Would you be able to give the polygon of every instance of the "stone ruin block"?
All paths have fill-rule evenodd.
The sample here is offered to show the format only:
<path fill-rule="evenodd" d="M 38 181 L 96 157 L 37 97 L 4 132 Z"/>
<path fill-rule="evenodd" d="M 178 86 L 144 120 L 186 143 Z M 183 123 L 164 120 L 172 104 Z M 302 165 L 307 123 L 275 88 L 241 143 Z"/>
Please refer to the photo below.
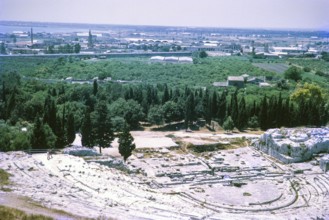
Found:
<path fill-rule="evenodd" d="M 329 155 L 327 155 L 323 157 L 320 159 L 320 168 L 325 172 L 327 172 L 329 169 Z"/>

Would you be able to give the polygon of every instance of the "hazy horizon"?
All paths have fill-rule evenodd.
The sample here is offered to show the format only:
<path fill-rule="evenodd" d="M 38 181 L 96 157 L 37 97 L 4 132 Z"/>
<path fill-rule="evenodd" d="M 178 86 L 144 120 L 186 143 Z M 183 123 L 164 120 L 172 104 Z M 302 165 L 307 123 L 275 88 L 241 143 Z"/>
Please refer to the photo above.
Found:
<path fill-rule="evenodd" d="M 202 1 L 192 0 L 182 0 L 178 1 L 170 0 L 141 0 L 137 1 L 129 0 L 96 0 L 92 1 L 76 0 L 72 0 L 68 2 L 64 0 L 0 0 L 0 21 L 44 22 L 55 23 L 97 24 L 118 25 L 166 26 L 187 27 L 203 27 L 226 28 L 258 29 L 301 30 L 322 30 L 329 31 L 329 13 L 326 12 L 329 7 L 329 1 L 323 0 L 251 0 L 247 1 L 243 0 L 236 0 L 232 1 L 224 0 L 206 0 Z"/>

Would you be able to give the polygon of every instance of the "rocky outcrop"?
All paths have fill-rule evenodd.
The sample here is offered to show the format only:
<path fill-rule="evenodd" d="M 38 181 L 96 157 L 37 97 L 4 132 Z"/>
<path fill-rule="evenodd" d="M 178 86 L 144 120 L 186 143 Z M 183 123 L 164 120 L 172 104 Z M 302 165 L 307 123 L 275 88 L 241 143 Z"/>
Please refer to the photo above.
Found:
<path fill-rule="evenodd" d="M 96 156 L 100 155 L 97 151 L 91 148 L 89 148 L 78 146 L 74 146 L 66 148 L 63 151 L 64 154 L 67 154 L 75 156 Z"/>
<path fill-rule="evenodd" d="M 267 131 L 256 140 L 253 144 L 256 148 L 276 158 L 285 163 L 289 163 L 300 162 L 308 160 L 312 158 L 313 154 L 329 151 L 329 127 L 325 128 L 296 128 L 290 129 L 286 128 L 276 129 L 271 129 Z"/>

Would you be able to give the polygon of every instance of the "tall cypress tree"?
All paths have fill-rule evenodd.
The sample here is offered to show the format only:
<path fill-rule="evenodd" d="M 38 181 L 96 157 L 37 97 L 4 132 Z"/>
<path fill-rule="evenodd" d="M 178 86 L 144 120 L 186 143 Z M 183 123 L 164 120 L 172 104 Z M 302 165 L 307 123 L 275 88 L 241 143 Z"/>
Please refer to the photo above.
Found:
<path fill-rule="evenodd" d="M 92 124 L 90 115 L 90 111 L 88 110 L 87 109 L 82 123 L 81 130 L 82 140 L 81 138 L 82 146 L 90 147 L 92 147 L 94 146 L 93 143 L 92 129 Z"/>
<path fill-rule="evenodd" d="M 211 120 L 210 105 L 209 101 L 210 103 L 209 91 L 210 90 L 206 89 L 202 100 L 203 116 L 207 124 L 210 124 Z"/>
<path fill-rule="evenodd" d="M 224 93 L 223 91 L 219 100 L 218 112 L 217 113 L 218 117 L 217 115 L 220 124 L 222 125 L 226 116 L 227 106 L 226 106 L 227 104 L 226 99 L 227 93 L 225 90 Z"/>
<path fill-rule="evenodd" d="M 276 127 L 282 127 L 283 123 L 283 102 L 281 93 L 280 91 L 279 97 L 277 102 L 276 117 L 276 123 L 277 121 Z"/>
<path fill-rule="evenodd" d="M 93 134 L 95 137 L 95 144 L 99 146 L 99 150 L 101 154 L 101 148 L 104 147 L 109 147 L 114 138 L 111 121 L 109 117 L 106 101 L 102 100 L 97 104 L 95 113 L 96 119 L 95 123 L 93 123 L 94 131 L 93 129 Z"/>
<path fill-rule="evenodd" d="M 31 140 L 31 144 L 32 148 L 40 149 L 44 149 L 47 148 L 46 133 L 45 135 L 44 125 L 42 121 L 38 115 L 35 119 L 34 126 L 32 131 Z"/>
<path fill-rule="evenodd" d="M 56 107 L 55 102 L 51 97 L 52 96 L 48 95 L 45 101 L 44 110 L 44 112 L 43 123 L 47 123 L 50 127 L 54 133 L 56 133 L 57 121 L 57 111 Z"/>
<path fill-rule="evenodd" d="M 212 119 L 216 118 L 218 111 L 218 99 L 217 92 L 215 91 L 213 91 L 211 102 L 211 118 L 214 118 Z"/>
<path fill-rule="evenodd" d="M 17 103 L 18 99 L 17 101 L 18 90 L 16 86 L 14 86 L 14 88 L 12 90 L 8 100 L 5 104 L 6 110 L 6 111 L 5 119 L 11 119 L 9 118 L 13 115 L 12 114 L 16 107 Z M 16 120 L 16 117 L 13 118 Z"/>
<path fill-rule="evenodd" d="M 71 144 L 75 139 L 75 127 L 74 116 L 72 112 L 70 114 L 69 112 L 67 123 L 67 129 L 66 134 L 68 143 Z"/>
<path fill-rule="evenodd" d="M 163 104 L 170 100 L 170 97 L 167 85 L 166 83 L 164 86 L 164 93 L 162 99 L 162 104 Z"/>
<path fill-rule="evenodd" d="M 232 119 L 235 125 L 237 122 L 239 113 L 238 104 L 237 93 L 238 95 L 238 89 L 236 89 L 236 90 L 231 96 L 231 112 L 228 114 L 230 114 Z"/>
<path fill-rule="evenodd" d="M 267 98 L 265 94 L 261 102 L 260 107 L 259 123 L 262 130 L 266 130 L 268 127 L 268 107 Z"/>
<path fill-rule="evenodd" d="M 5 104 L 6 100 L 6 89 L 5 82 L 2 82 L 2 100 Z"/>
<path fill-rule="evenodd" d="M 173 93 L 172 100 L 173 101 L 177 103 L 181 95 L 180 92 L 181 91 L 177 88 L 176 87 Z"/>
<path fill-rule="evenodd" d="M 236 125 L 236 127 L 240 130 L 242 130 L 247 127 L 247 122 L 248 122 L 246 106 L 245 98 L 243 97 L 242 97 L 239 103 L 239 107 L 238 105 L 239 110 L 238 115 L 238 119 Z"/>
<path fill-rule="evenodd" d="M 64 147 L 67 143 L 66 142 L 65 132 L 62 128 L 62 121 L 61 117 L 57 117 L 58 119 L 57 121 L 55 134 L 57 138 L 55 144 L 56 148 L 60 148 Z"/>
<path fill-rule="evenodd" d="M 268 115 L 267 121 L 268 125 L 267 124 L 268 128 L 271 128 L 276 127 L 276 123 L 277 123 L 276 119 L 277 113 L 277 104 L 276 97 L 273 95 L 272 95 L 269 100 L 268 105 L 268 111 L 267 115 Z"/>
<path fill-rule="evenodd" d="M 191 92 L 187 99 L 185 107 L 185 126 L 187 130 L 189 126 L 193 123 L 195 114 L 194 110 L 195 106 L 194 99 L 194 94 L 192 93 Z"/>
<path fill-rule="evenodd" d="M 96 78 L 93 82 L 93 95 L 96 96 L 98 92 L 98 84 Z"/>

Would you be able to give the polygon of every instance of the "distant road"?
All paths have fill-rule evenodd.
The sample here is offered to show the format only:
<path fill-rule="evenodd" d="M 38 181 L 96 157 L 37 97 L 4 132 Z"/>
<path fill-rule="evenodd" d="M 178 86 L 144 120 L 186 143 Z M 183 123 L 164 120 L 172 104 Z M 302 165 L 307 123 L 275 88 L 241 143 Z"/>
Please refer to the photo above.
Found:
<path fill-rule="evenodd" d="M 31 54 L 20 54 L 4 55 L 0 55 L 0 57 L 61 57 L 66 56 L 85 57 L 100 57 L 100 56 L 108 58 L 111 57 L 138 57 L 143 56 L 141 57 L 161 56 L 191 56 L 193 52 L 149 52 L 145 53 L 110 53 L 106 54 L 102 53 L 88 54 L 77 54 L 73 53 L 69 54 L 35 54 L 37 55 Z"/>

